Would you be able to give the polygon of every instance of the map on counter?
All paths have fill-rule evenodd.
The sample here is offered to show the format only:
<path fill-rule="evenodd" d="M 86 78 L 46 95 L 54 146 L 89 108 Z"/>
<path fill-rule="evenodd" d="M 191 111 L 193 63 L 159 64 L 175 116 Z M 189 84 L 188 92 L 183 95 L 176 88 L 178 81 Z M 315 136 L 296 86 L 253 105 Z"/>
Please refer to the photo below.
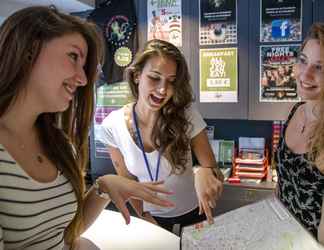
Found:
<path fill-rule="evenodd" d="M 205 222 L 185 227 L 182 232 L 181 243 L 183 250 L 217 250 L 282 250 L 317 250 L 324 249 L 312 236 L 284 207 L 277 198 L 272 197 L 250 205 L 248 205 L 216 217 L 213 225 L 209 225 Z"/>

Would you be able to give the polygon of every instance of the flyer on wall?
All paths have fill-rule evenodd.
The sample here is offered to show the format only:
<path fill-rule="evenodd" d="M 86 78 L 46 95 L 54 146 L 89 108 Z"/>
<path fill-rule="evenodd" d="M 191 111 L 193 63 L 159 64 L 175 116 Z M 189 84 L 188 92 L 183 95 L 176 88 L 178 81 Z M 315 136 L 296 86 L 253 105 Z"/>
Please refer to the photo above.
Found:
<path fill-rule="evenodd" d="M 181 0 L 164 1 L 152 0 L 147 0 L 147 10 L 148 40 L 154 39 L 158 39 L 167 41 L 173 44 L 178 47 L 182 47 L 182 27 Z"/>
<path fill-rule="evenodd" d="M 132 96 L 127 82 L 121 82 L 111 85 L 103 85 L 97 89 L 96 104 L 94 124 L 94 131 L 95 153 L 95 158 L 110 158 L 108 153 L 107 148 L 100 140 L 101 132 L 101 126 L 102 122 L 107 115 L 111 112 L 119 108 L 132 101 Z"/>
<path fill-rule="evenodd" d="M 199 33 L 199 39 L 200 45 L 227 44 L 237 43 L 237 17 L 236 0 L 212 0 L 200 0 L 199 7 L 200 18 Z"/>
<path fill-rule="evenodd" d="M 293 42 L 302 40 L 302 0 L 261 0 L 260 17 L 260 42 Z"/>
<path fill-rule="evenodd" d="M 200 102 L 238 102 L 238 81 L 237 48 L 216 48 L 214 49 L 200 49 L 200 94 Z"/>
<path fill-rule="evenodd" d="M 260 102 L 292 102 L 299 101 L 299 98 L 297 94 L 297 85 L 295 76 L 293 71 L 293 67 L 296 62 L 300 45 L 294 44 L 288 45 L 278 45 L 260 46 Z"/>

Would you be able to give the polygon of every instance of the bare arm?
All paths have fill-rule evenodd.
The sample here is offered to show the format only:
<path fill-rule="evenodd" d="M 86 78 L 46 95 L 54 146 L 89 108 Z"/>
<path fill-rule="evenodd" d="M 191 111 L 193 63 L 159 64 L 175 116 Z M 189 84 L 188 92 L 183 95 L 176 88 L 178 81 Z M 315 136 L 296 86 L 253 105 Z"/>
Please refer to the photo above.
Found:
<path fill-rule="evenodd" d="M 126 206 L 126 202 L 131 199 L 135 199 L 144 200 L 148 202 L 159 206 L 166 207 L 172 207 L 175 205 L 169 201 L 158 196 L 159 193 L 166 194 L 172 194 L 168 191 L 158 183 L 151 182 L 141 183 L 126 178 L 121 176 L 115 175 L 106 175 L 98 178 L 99 187 L 100 191 L 109 194 L 116 207 L 118 208 L 125 220 L 126 224 L 130 224 L 130 215 L 128 210 Z M 91 189 L 87 195 L 86 199 L 84 203 L 84 226 L 83 231 L 85 231 L 97 217 L 108 201 L 100 197 L 96 194 L 95 190 Z"/>
<path fill-rule="evenodd" d="M 203 130 L 191 140 L 191 147 L 201 167 L 214 167 L 217 172 L 217 178 L 222 181 L 224 180 L 224 177 L 222 173 L 217 165 L 214 155 L 214 154 L 211 147 L 205 130 Z"/>
<path fill-rule="evenodd" d="M 142 204 L 142 199 L 153 204 L 164 207 L 174 207 L 173 203 L 158 196 L 158 193 L 169 194 L 172 194 L 157 182 L 151 182 L 139 183 L 132 178 L 124 176 L 114 175 L 107 175 L 97 178 L 100 191 L 109 194 L 110 197 L 123 216 L 128 225 L 130 221 L 130 215 L 125 203 L 131 199 L 141 202 L 134 202 L 137 204 Z M 94 187 L 92 187 L 86 195 L 84 203 L 84 222 L 83 232 L 93 223 L 100 213 L 110 201 L 98 196 Z M 147 213 L 145 219 L 154 223 L 154 219 L 151 220 Z M 140 212 L 142 216 L 142 209 Z"/>
<path fill-rule="evenodd" d="M 96 195 L 96 190 L 92 186 L 89 191 L 87 193 L 85 198 L 84 207 L 85 220 L 84 221 L 84 231 L 93 223 L 100 213 L 110 202 L 110 200 L 106 200 Z M 116 149 L 112 147 L 108 147 L 109 152 L 111 155 L 111 159 L 112 157 L 113 164 L 117 173 L 118 174 L 132 180 L 136 180 L 133 176 L 129 174 L 125 166 L 124 170 L 123 167 L 119 167 L 119 162 L 123 160 L 122 156 L 118 149 Z M 137 204 L 141 204 L 142 202 L 143 201 L 137 200 L 133 201 Z M 137 212 L 136 208 L 134 207 L 136 211 Z"/>
<path fill-rule="evenodd" d="M 207 136 L 205 130 L 203 130 L 191 140 L 191 147 L 200 165 L 200 166 L 195 172 L 195 187 L 199 202 L 200 213 L 204 212 L 205 213 L 209 223 L 213 222 L 212 208 L 216 207 L 216 202 L 219 198 L 223 190 L 223 185 L 222 183 L 224 178 L 221 172 L 218 167 Z M 216 167 L 216 175 L 215 177 L 213 170 L 209 167 Z"/>
<path fill-rule="evenodd" d="M 320 223 L 318 229 L 318 240 L 323 246 L 324 244 L 324 198 L 322 202 L 321 214 L 321 218 Z"/>
<path fill-rule="evenodd" d="M 136 177 L 131 174 L 127 169 L 124 159 L 119 149 L 117 148 L 112 147 L 108 147 L 108 150 L 110 154 L 111 158 L 113 162 L 113 165 L 118 175 L 119 175 L 132 180 L 138 181 Z M 136 199 L 132 199 L 129 201 L 138 216 L 139 217 L 155 224 L 157 224 L 157 223 L 154 219 L 149 212 L 143 213 L 143 201 L 141 200 Z"/>
<path fill-rule="evenodd" d="M 85 197 L 84 204 L 84 213 L 83 228 L 83 232 L 93 223 L 104 208 L 109 204 L 111 200 L 107 200 L 100 197 L 96 194 L 96 191 L 93 186 L 92 186 L 88 191 Z"/>
<path fill-rule="evenodd" d="M 89 191 L 87 193 L 85 198 L 84 207 L 85 220 L 84 221 L 84 230 L 86 230 L 95 220 L 100 213 L 110 202 L 110 200 L 106 200 L 96 195 L 94 187 L 91 187 Z M 118 174 L 119 174 L 120 170 L 117 168 L 113 158 L 112 157 L 113 163 L 113 164 Z M 120 174 L 123 176 L 130 179 L 135 179 L 130 176 L 131 175 L 124 174 Z M 110 153 L 110 149 L 115 149 L 111 147 L 108 147 Z"/>

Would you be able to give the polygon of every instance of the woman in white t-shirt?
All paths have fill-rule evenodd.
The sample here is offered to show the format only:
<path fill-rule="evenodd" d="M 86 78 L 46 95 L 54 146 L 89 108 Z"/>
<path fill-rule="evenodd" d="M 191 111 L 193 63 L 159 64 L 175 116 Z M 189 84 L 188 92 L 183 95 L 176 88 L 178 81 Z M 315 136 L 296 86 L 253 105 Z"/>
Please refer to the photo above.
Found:
<path fill-rule="evenodd" d="M 103 122 L 101 140 L 108 147 L 115 169 L 118 174 L 140 182 L 151 181 L 163 181 L 165 186 L 174 193 L 168 198 L 176 204 L 171 208 L 163 208 L 132 200 L 131 203 L 140 217 L 157 224 L 171 231 L 174 224 L 187 225 L 207 218 L 209 222 L 213 222 L 212 210 L 221 194 L 223 177 L 218 168 L 205 131 L 206 124 L 196 109 L 192 106 L 193 96 L 187 64 L 181 52 L 172 44 L 164 41 L 155 39 L 147 42 L 143 50 L 135 58 L 133 64 L 126 70 L 126 77 L 136 101 L 110 113 Z M 193 172 L 191 151 L 193 152 L 199 163 L 199 167 Z"/>

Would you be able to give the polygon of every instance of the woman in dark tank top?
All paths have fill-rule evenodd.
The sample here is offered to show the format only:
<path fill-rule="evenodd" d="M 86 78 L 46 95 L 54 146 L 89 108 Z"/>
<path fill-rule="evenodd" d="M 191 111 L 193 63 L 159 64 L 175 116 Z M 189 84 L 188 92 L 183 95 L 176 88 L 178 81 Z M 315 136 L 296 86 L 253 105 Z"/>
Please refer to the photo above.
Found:
<path fill-rule="evenodd" d="M 311 26 L 309 33 L 301 47 L 300 55 L 294 69 L 297 82 L 297 91 L 302 100 L 293 107 L 285 123 L 275 157 L 276 166 L 278 175 L 278 197 L 289 210 L 304 226 L 311 233 L 323 244 L 324 238 L 323 200 L 324 188 L 324 24 L 317 23 Z"/>

